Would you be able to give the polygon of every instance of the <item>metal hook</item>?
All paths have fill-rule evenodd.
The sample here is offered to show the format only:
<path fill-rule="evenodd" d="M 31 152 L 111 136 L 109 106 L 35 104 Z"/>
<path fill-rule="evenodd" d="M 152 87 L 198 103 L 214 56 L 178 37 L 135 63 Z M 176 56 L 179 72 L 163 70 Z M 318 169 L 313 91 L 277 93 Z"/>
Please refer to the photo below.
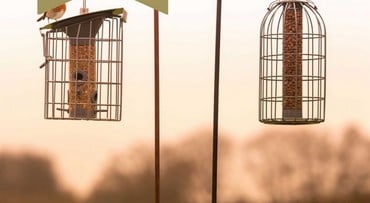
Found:
<path fill-rule="evenodd" d="M 41 32 L 41 31 L 40 29 L 40 33 L 42 37 L 43 45 L 43 55 L 45 58 L 45 62 L 40 65 L 39 68 L 41 69 L 47 65 L 48 63 L 52 58 L 52 56 L 47 55 L 47 46 L 45 34 Z"/>
<path fill-rule="evenodd" d="M 47 65 L 52 58 L 51 56 L 45 56 L 45 62 L 40 65 L 39 68 L 41 69 Z"/>

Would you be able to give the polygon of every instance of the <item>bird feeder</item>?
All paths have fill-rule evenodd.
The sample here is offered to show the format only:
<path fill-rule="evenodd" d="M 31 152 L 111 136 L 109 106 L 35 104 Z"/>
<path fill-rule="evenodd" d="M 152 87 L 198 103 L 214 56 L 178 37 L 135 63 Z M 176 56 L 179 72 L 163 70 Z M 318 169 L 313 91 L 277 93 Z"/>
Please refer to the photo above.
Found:
<path fill-rule="evenodd" d="M 271 3 L 261 25 L 260 32 L 260 56 L 259 91 L 259 120 L 264 123 L 273 124 L 310 124 L 323 122 L 325 118 L 326 71 L 326 31 L 324 22 L 315 5 L 311 1 L 303 0 L 279 0 Z"/>
<path fill-rule="evenodd" d="M 81 15 L 52 23 L 40 28 L 43 39 L 45 62 L 41 67 L 45 66 L 45 92 L 44 115 L 45 119 L 88 120 L 102 120 L 117 121 L 121 120 L 122 104 L 122 79 L 123 31 L 123 22 L 125 22 L 127 14 L 123 8 L 100 11 Z"/>

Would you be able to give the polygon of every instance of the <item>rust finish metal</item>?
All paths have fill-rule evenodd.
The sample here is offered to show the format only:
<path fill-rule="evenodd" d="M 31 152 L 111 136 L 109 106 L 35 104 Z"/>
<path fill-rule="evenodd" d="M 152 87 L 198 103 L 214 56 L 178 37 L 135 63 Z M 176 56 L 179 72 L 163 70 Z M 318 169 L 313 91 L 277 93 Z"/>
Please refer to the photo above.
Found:
<path fill-rule="evenodd" d="M 326 71 L 326 31 L 325 24 L 315 4 L 309 0 L 278 0 L 271 3 L 265 16 L 261 24 L 260 33 L 260 52 L 259 91 L 259 120 L 264 123 L 271 124 L 285 124 L 294 125 L 319 123 L 325 121 Z"/>
<path fill-rule="evenodd" d="M 69 120 L 89 120 L 120 121 L 122 114 L 122 101 L 123 51 L 123 24 L 126 14 L 123 8 L 119 9 L 114 9 L 84 14 L 47 25 L 40 31 L 43 38 L 45 62 L 41 67 L 45 67 L 45 95 L 44 116 L 46 119 Z"/>

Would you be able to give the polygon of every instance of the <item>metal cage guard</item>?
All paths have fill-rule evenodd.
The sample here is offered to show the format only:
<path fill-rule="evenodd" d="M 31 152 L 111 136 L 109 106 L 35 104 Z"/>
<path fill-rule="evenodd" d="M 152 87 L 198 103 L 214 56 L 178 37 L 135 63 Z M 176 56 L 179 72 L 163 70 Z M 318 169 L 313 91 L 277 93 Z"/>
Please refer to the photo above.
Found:
<path fill-rule="evenodd" d="M 44 39 L 45 73 L 45 92 L 44 115 L 45 119 L 80 120 L 96 120 L 117 121 L 121 120 L 122 110 L 122 85 L 123 67 L 122 63 L 123 53 L 123 23 L 124 19 L 117 15 L 108 16 L 97 13 L 89 13 L 59 22 L 54 27 L 42 34 Z M 101 13 L 106 15 L 106 10 Z"/>
<path fill-rule="evenodd" d="M 259 120 L 264 123 L 275 124 L 307 124 L 323 122 L 325 118 L 326 71 L 326 34 L 325 25 L 321 15 L 317 12 L 317 8 L 311 1 L 299 0 L 278 0 L 269 5 L 268 11 L 262 22 L 260 32 L 260 65 L 259 90 Z"/>

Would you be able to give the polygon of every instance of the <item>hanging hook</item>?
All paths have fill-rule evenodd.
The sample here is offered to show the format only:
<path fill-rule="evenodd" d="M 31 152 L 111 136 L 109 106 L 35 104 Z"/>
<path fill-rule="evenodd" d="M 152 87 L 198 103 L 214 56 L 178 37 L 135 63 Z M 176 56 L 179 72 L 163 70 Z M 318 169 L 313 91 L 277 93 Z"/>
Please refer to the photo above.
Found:
<path fill-rule="evenodd" d="M 53 60 L 53 57 L 49 55 L 48 56 L 47 44 L 45 34 L 40 31 L 40 33 L 43 39 L 42 42 L 43 40 L 43 54 L 45 58 L 44 64 L 43 62 L 39 67 L 41 69 L 47 65 L 52 58 Z"/>

